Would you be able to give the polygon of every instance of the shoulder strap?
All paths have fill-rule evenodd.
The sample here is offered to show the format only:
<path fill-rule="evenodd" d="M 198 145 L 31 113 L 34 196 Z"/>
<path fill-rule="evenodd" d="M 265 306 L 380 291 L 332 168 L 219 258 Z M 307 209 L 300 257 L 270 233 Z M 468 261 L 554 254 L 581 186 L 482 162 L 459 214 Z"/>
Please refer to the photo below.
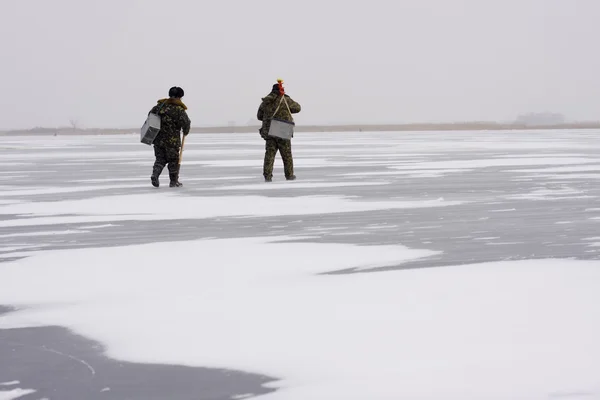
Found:
<path fill-rule="evenodd" d="M 283 102 L 283 96 L 279 103 L 270 119 L 273 119 L 274 117 L 277 113 L 281 105 L 282 100 Z"/>
<path fill-rule="evenodd" d="M 162 108 L 167 102 L 167 100 L 165 100 L 159 107 L 157 111 L 156 112 L 157 116 L 158 114 Z"/>
<path fill-rule="evenodd" d="M 285 98 L 285 94 L 283 97 L 283 100 L 289 113 L 290 117 L 292 120 L 293 122 L 293 116 L 286 99 Z"/>
<path fill-rule="evenodd" d="M 285 98 L 285 95 L 282 95 L 281 99 L 276 109 L 271 118 L 272 120 L 277 113 L 280 107 L 282 102 L 284 102 L 292 120 L 293 122 L 293 116 L 290 109 L 288 104 Z"/>

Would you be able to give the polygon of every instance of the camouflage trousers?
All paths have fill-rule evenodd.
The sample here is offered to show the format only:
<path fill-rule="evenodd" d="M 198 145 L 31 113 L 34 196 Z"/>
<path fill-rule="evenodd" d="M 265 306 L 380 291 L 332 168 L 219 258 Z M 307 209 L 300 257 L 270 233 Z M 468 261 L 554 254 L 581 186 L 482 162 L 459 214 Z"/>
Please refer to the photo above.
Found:
<path fill-rule="evenodd" d="M 161 173 L 163 171 L 164 167 L 168 165 L 169 176 L 171 181 L 177 181 L 179 172 L 179 153 L 180 149 L 179 147 L 171 146 L 158 145 L 154 145 L 155 162 L 153 167 L 153 171 L 152 175 L 158 177 Z"/>
<path fill-rule="evenodd" d="M 284 166 L 284 173 L 286 178 L 289 178 L 294 175 L 293 166 L 293 162 L 291 141 L 278 138 L 268 137 L 270 138 L 265 139 L 265 153 L 263 169 L 263 176 L 266 178 L 272 178 L 273 168 L 276 155 L 279 150 Z"/>

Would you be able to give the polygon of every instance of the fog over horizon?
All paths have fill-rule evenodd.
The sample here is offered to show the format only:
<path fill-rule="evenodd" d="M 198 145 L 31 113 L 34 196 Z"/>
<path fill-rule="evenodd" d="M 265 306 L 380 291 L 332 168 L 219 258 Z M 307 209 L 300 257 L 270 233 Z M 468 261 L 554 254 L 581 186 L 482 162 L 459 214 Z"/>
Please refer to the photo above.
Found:
<path fill-rule="evenodd" d="M 256 123 L 256 108 L 279 76 L 284 79 L 287 93 L 302 105 L 302 112 L 295 117 L 299 124 L 383 124 L 420 122 L 513 121 L 519 114 L 533 112 L 561 112 L 570 121 L 600 120 L 600 60 L 595 43 L 600 34 L 600 1 L 594 0 L 383 0 L 345 2 L 329 0 L 305 0 L 293 3 L 270 0 L 195 1 L 109 0 L 98 2 L 75 0 L 1 0 L 0 30 L 2 96 L 0 100 L 0 130 L 69 126 L 72 121 L 82 128 L 135 128 L 141 126 L 150 108 L 176 84 L 185 90 L 184 98 L 193 126 L 207 126 Z"/>

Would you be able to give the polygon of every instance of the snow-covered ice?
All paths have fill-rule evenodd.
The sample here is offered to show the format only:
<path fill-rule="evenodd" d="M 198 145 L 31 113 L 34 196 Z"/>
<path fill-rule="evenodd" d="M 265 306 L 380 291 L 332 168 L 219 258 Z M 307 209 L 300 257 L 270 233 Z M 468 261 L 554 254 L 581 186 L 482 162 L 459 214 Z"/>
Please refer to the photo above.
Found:
<path fill-rule="evenodd" d="M 248 135 L 189 135 L 182 170 L 183 187 L 175 190 L 166 187 L 152 188 L 148 180 L 153 159 L 150 147 L 132 144 L 138 136 L 72 138 L 4 138 L 6 160 L 36 160 L 17 169 L 29 179 L 3 181 L 0 191 L 0 305 L 16 306 L 18 311 L 0 315 L 0 329 L 60 325 L 105 345 L 107 356 L 128 362 L 169 364 L 237 370 L 273 377 L 275 392 L 258 397 L 266 400 L 343 399 L 497 399 L 600 398 L 600 314 L 596 310 L 600 297 L 600 254 L 593 249 L 598 245 L 597 178 L 567 174 L 600 170 L 600 157 L 594 153 L 600 142 L 597 131 L 563 132 L 504 132 L 299 134 L 293 141 L 298 180 L 286 183 L 278 157 L 273 184 L 261 182 L 262 140 Z M 567 173 L 558 185 L 550 174 Z M 20 389 L 0 388 L 0 396 Z M 257 397 L 241 391 L 235 398 Z"/>
<path fill-rule="evenodd" d="M 132 195 L 97 197 L 87 199 L 11 204 L 0 207 L 0 214 L 27 215 L 31 218 L 11 220 L 0 222 L 0 227 L 24 226 L 67 223 L 72 221 L 89 222 L 132 220 L 196 219 L 217 217 L 246 216 L 258 217 L 288 215 L 326 214 L 393 209 L 402 209 L 430 207 L 442 207 L 463 204 L 459 201 L 444 201 L 444 199 L 403 201 L 399 200 L 373 201 L 358 201 L 339 196 L 305 196 L 278 198 L 259 196 L 230 196 L 184 197 L 172 192 Z M 67 214 L 82 215 L 78 217 L 43 217 L 64 215 Z"/>
<path fill-rule="evenodd" d="M 27 389 L 15 388 L 17 389 L 5 390 L 0 390 L 0 400 L 14 400 L 36 392 L 35 390 L 31 389 Z"/>
<path fill-rule="evenodd" d="M 543 158 L 528 158 L 518 158 L 510 159 L 506 158 L 500 159 L 477 159 L 449 161 L 418 162 L 400 166 L 393 166 L 390 168 L 397 169 L 455 169 L 464 168 L 469 169 L 476 168 L 499 167 L 534 165 L 550 165 L 581 164 L 597 162 L 597 159 L 591 158 L 551 158 L 547 157 Z"/>
<path fill-rule="evenodd" d="M 17 237 L 36 236 L 44 236 L 61 235 L 78 234 L 85 233 L 88 231 L 82 230 L 65 230 L 61 231 L 47 231 L 16 233 L 8 234 L 4 234 L 0 235 L 0 238 L 13 238 Z M 90 229 L 94 227 L 86 227 Z M 109 224 L 108 226 L 113 226 Z"/>
<path fill-rule="evenodd" d="M 284 378 L 278 385 L 281 390 L 265 398 L 282 399 L 327 399 L 343 394 L 344 398 L 385 398 L 424 397 L 499 398 L 520 397 L 537 398 L 573 388 L 595 389 L 600 365 L 600 316 L 596 311 L 600 270 L 598 261 L 535 260 L 365 274 L 323 276 L 318 274 L 340 269 L 384 266 L 431 255 L 429 251 L 398 246 L 365 246 L 277 242 L 279 238 L 246 238 L 171 243 L 113 248 L 109 253 L 102 249 L 56 251 L 22 260 L 0 269 L 0 280 L 7 283 L 0 293 L 0 302 L 25 307 L 24 311 L 0 319 L 0 328 L 61 324 L 107 345 L 107 355 L 127 361 L 239 369 Z M 571 365 L 576 374 L 567 373 L 564 365 Z M 62 288 L 56 291 L 45 290 L 49 286 Z"/>

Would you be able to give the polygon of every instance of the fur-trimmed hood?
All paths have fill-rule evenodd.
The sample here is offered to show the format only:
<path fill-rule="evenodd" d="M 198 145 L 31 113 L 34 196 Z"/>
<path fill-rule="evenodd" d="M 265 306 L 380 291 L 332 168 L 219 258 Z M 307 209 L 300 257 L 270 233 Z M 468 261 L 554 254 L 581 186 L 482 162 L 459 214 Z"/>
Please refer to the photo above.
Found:
<path fill-rule="evenodd" d="M 182 107 L 185 110 L 187 110 L 187 106 L 180 100 L 182 99 L 170 98 L 165 98 L 157 101 L 157 102 L 159 105 L 163 103 L 175 105 Z"/>

